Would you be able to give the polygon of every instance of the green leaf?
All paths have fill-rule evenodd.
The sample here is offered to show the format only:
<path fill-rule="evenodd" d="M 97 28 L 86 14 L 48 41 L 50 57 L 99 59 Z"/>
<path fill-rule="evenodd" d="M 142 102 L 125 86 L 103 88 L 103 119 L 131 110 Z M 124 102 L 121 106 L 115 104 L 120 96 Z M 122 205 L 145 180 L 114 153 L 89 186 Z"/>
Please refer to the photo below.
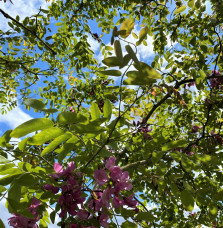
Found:
<path fill-rule="evenodd" d="M 70 112 L 64 112 L 60 113 L 57 117 L 57 122 L 60 124 L 70 124 L 82 122 L 86 122 L 87 118 L 81 114 L 74 113 Z"/>
<path fill-rule="evenodd" d="M 109 120 L 110 120 L 112 113 L 112 106 L 109 100 L 107 99 L 106 99 L 103 107 L 103 111 L 104 117 L 108 119 Z"/>
<path fill-rule="evenodd" d="M 135 19 L 133 18 L 129 18 L 131 19 L 125 19 L 125 21 L 121 24 L 119 33 L 122 38 L 126 38 L 131 34 L 132 28 L 133 30 L 135 23 Z"/>
<path fill-rule="evenodd" d="M 72 133 L 68 132 L 66 132 L 66 133 L 56 138 L 46 147 L 44 149 L 41 154 L 41 156 L 43 156 L 48 153 L 52 151 L 63 142 L 67 140 L 72 137 Z"/>
<path fill-rule="evenodd" d="M 55 26 L 61 26 L 62 24 L 62 22 L 57 22 L 59 23 L 55 23 Z"/>
<path fill-rule="evenodd" d="M 174 11 L 174 14 L 178 14 L 182 12 L 186 9 L 186 6 L 182 6 L 180 7 Z"/>
<path fill-rule="evenodd" d="M 154 217 L 151 212 L 139 212 L 136 217 L 137 220 L 141 220 L 145 221 L 150 222 L 154 221 Z"/>
<path fill-rule="evenodd" d="M 194 4 L 194 0 L 189 0 L 188 5 L 187 3 L 188 7 L 193 8 Z"/>
<path fill-rule="evenodd" d="M 52 223 L 54 224 L 55 221 L 56 211 L 54 211 L 50 213 L 50 218 Z"/>
<path fill-rule="evenodd" d="M 185 140 L 178 140 L 176 141 L 170 142 L 165 145 L 162 147 L 162 151 L 166 151 L 179 147 L 185 147 L 187 145 L 187 141 Z"/>
<path fill-rule="evenodd" d="M 138 39 L 138 37 L 133 31 L 132 34 L 133 38 Z"/>
<path fill-rule="evenodd" d="M 143 73 L 139 71 L 128 71 L 126 75 L 129 78 L 127 79 L 122 83 L 125 85 L 153 85 L 151 84 L 155 82 L 155 80 L 145 76 L 145 75 L 141 74 Z"/>
<path fill-rule="evenodd" d="M 96 119 L 100 118 L 100 111 L 97 104 L 96 103 L 92 103 L 91 106 L 90 111 L 91 109 L 91 114 L 92 120 L 96 120 Z"/>
<path fill-rule="evenodd" d="M 6 147 L 8 142 L 9 142 L 11 138 L 10 135 L 12 131 L 13 130 L 7 130 L 2 136 L 0 139 L 0 146 L 2 147 Z"/>
<path fill-rule="evenodd" d="M 15 183 L 13 183 L 10 187 L 8 193 L 8 198 L 11 199 L 12 199 L 18 202 L 20 201 L 21 193 L 21 186 Z"/>
<path fill-rule="evenodd" d="M 20 175 L 14 180 L 14 184 L 15 183 L 21 186 L 31 186 L 36 184 L 37 182 L 36 178 L 31 174 L 29 173 L 25 173 Z"/>
<path fill-rule="evenodd" d="M 125 222 L 121 224 L 121 228 L 136 228 L 139 227 L 135 224 L 129 221 L 125 221 Z"/>
<path fill-rule="evenodd" d="M 11 161 L 0 155 L 0 164 L 8 163 L 11 162 Z"/>
<path fill-rule="evenodd" d="M 118 58 L 113 56 L 112 57 L 108 57 L 101 61 L 107 66 L 112 67 L 120 66 L 121 64 Z"/>
<path fill-rule="evenodd" d="M 73 126 L 72 125 L 72 129 L 74 129 L 77 133 L 81 133 L 81 134 L 85 133 L 89 133 L 98 134 L 102 132 L 107 130 L 106 128 L 92 124 L 92 123 L 88 124 L 77 124 Z"/>
<path fill-rule="evenodd" d="M 114 47 L 115 53 L 121 64 L 122 64 L 123 60 L 123 56 L 120 42 L 119 40 L 115 40 L 114 45 Z"/>
<path fill-rule="evenodd" d="M 136 44 L 137 46 L 140 45 L 147 36 L 147 34 L 149 30 L 147 26 L 143 28 L 140 30 L 139 37 L 139 39 Z"/>
<path fill-rule="evenodd" d="M 117 70 L 108 70 L 104 71 L 99 71 L 100 74 L 112 76 L 121 76 L 122 75 L 121 71 Z"/>
<path fill-rule="evenodd" d="M 64 132 L 64 131 L 57 127 L 52 127 L 54 128 L 49 128 L 45 130 L 44 130 L 30 138 L 29 139 L 27 143 L 31 145 L 41 145 L 65 133 Z"/>
<path fill-rule="evenodd" d="M 9 170 L 16 165 L 13 164 L 15 163 L 8 163 L 10 164 L 0 165 L 0 175 L 10 174 L 7 172 L 11 172 Z"/>
<path fill-rule="evenodd" d="M 13 130 L 10 136 L 13 137 L 17 138 L 22 137 L 30 133 L 40 130 L 46 129 L 51 127 L 55 124 L 50 120 L 45 118 L 36 118 L 38 119 L 33 119 L 26 122 L 20 125 Z"/>
<path fill-rule="evenodd" d="M 131 59 L 131 58 L 130 54 L 126 54 L 123 59 L 123 63 L 122 64 L 119 68 L 120 69 L 128 65 L 128 64 Z"/>
<path fill-rule="evenodd" d="M 1 219 L 0 217 L 0 228 L 5 228 L 5 226 L 2 220 Z"/>
<path fill-rule="evenodd" d="M 75 145 L 79 140 L 80 139 L 76 136 L 74 135 L 68 140 L 67 140 L 65 144 L 58 150 L 55 152 L 59 153 L 58 160 L 59 163 L 62 163 L 63 159 L 67 156 L 67 154 L 71 152 L 75 146 Z"/>
<path fill-rule="evenodd" d="M 27 142 L 29 139 L 29 137 L 24 139 L 20 142 L 19 143 L 19 150 L 24 151 L 25 148 L 27 144 Z"/>
<path fill-rule="evenodd" d="M 164 152 L 162 151 L 154 151 L 152 154 L 152 159 L 151 159 L 153 163 L 154 164 L 158 163 L 163 156 Z"/>
<path fill-rule="evenodd" d="M 135 53 L 130 45 L 127 45 L 125 46 L 126 50 L 130 56 L 137 65 L 139 65 L 139 62 L 137 57 Z"/>
<path fill-rule="evenodd" d="M 187 190 L 183 190 L 181 193 L 181 199 L 183 204 L 187 210 L 192 211 L 194 207 L 194 199 L 192 193 Z"/>
<path fill-rule="evenodd" d="M 41 111 L 48 113 L 54 113 L 58 111 L 57 109 L 42 109 Z"/>
<path fill-rule="evenodd" d="M 151 79 L 162 79 L 162 75 L 159 73 L 154 69 L 147 64 L 143 62 L 139 62 L 139 65 L 135 64 L 135 63 L 133 64 L 135 68 L 141 72 L 144 77 L 147 77 Z"/>
<path fill-rule="evenodd" d="M 4 187 L 5 186 L 0 185 L 0 193 L 4 192 L 8 189 Z"/>
<path fill-rule="evenodd" d="M 18 169 L 16 169 L 14 173 L 3 177 L 4 178 L 0 178 L 0 185 L 6 186 L 7 185 L 11 183 L 15 177 L 17 177 L 19 174 L 24 173 L 24 172 Z"/>
<path fill-rule="evenodd" d="M 25 98 L 24 100 L 24 104 L 38 110 L 42 110 L 45 106 L 43 102 L 39 100 L 31 98 Z"/>

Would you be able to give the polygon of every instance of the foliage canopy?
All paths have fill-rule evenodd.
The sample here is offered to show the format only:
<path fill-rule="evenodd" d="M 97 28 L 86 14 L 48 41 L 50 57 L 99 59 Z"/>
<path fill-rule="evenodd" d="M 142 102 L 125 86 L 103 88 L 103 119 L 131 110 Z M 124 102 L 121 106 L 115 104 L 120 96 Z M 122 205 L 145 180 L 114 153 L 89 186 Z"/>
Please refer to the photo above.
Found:
<path fill-rule="evenodd" d="M 45 117 L 30 120 L 14 129 L 6 131 L 0 139 L 0 187 L 1 199 L 6 198 L 6 208 L 15 215 L 9 221 L 11 226 L 19 227 L 16 221 L 21 218 L 24 223 L 29 221 L 35 226 L 36 221 L 40 220 L 39 227 L 47 227 L 47 223 L 54 223 L 56 214 L 60 215 L 59 227 L 199 227 L 203 225 L 210 227 L 223 227 L 222 149 L 223 143 L 222 124 L 223 58 L 222 41 L 223 3 L 219 1 L 211 1 L 213 13 L 209 15 L 206 11 L 205 0 L 196 0 L 104 1 L 82 1 L 58 0 L 53 2 L 48 9 L 40 9 L 38 14 L 28 17 L 21 21 L 19 17 L 14 18 L 0 8 L 0 13 L 7 19 L 10 27 L 8 31 L 0 31 L 0 99 L 3 114 L 12 109 L 21 101 L 28 108 L 44 113 Z M 152 47 L 154 54 L 151 61 L 142 61 L 137 52 L 141 46 L 146 47 L 148 37 L 153 39 Z M 104 56 L 102 61 L 97 60 L 88 41 L 88 36 L 92 36 L 100 45 L 100 53 Z M 102 30 L 99 36 L 90 25 L 91 19 Z M 21 138 L 21 142 L 16 146 L 10 142 L 12 137 Z M 110 44 L 105 44 L 103 40 L 107 33 L 111 38 Z M 196 213 L 191 213 L 196 205 L 200 208 Z M 39 86 L 39 92 L 32 89 L 34 85 Z M 134 37 L 133 43 L 128 37 Z M 68 83 L 64 80 L 68 76 Z M 34 95 L 40 99 L 33 99 Z"/>

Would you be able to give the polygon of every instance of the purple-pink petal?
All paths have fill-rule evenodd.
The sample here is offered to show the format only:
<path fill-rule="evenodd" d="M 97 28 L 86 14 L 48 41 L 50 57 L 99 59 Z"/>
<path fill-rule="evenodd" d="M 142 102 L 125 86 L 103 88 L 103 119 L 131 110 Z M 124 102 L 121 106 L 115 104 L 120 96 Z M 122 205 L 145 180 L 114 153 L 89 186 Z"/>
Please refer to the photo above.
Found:
<path fill-rule="evenodd" d="M 94 177 L 97 183 L 101 186 L 105 184 L 108 180 L 108 176 L 106 171 L 102 169 L 94 171 Z"/>
<path fill-rule="evenodd" d="M 110 175 L 113 181 L 116 181 L 121 179 L 122 175 L 122 171 L 120 167 L 116 166 L 112 168 L 111 171 Z"/>

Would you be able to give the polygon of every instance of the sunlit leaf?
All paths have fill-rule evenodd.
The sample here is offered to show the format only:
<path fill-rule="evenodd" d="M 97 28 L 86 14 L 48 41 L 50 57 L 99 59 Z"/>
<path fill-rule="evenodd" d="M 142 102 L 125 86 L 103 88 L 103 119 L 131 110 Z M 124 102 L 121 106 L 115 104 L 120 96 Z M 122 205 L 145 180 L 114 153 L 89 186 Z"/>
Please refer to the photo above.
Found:
<path fill-rule="evenodd" d="M 26 122 L 22 124 L 17 127 L 11 132 L 10 136 L 13 137 L 17 138 L 22 137 L 30 133 L 40 130 L 43 130 L 51 127 L 55 124 L 50 120 L 45 118 L 36 118 L 38 119 L 33 119 Z"/>

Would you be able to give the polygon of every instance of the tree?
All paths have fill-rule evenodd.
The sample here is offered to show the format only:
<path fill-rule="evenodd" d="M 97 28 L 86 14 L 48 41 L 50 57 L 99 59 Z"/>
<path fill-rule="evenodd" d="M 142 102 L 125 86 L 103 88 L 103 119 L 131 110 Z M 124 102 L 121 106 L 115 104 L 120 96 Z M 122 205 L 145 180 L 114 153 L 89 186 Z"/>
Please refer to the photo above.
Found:
<path fill-rule="evenodd" d="M 223 6 L 221 2 L 212 2 L 213 15 L 206 14 L 205 0 L 173 1 L 117 1 L 57 1 L 52 3 L 48 10 L 40 9 L 39 13 L 20 22 L 19 17 L 14 18 L 1 9 L 0 11 L 9 22 L 10 31 L 2 31 L 0 40 L 2 48 L 0 55 L 1 71 L 1 102 L 11 109 L 16 105 L 15 99 L 19 87 L 25 106 L 46 114 L 45 118 L 33 119 L 5 133 L 0 139 L 0 175 L 4 175 L 0 180 L 1 199 L 6 198 L 8 211 L 13 214 L 9 221 L 10 226 L 20 227 L 19 223 L 37 227 L 36 222 L 40 220 L 39 227 L 46 227 L 49 222 L 54 223 L 56 214 L 60 215 L 59 227 L 199 227 L 203 225 L 210 227 L 223 227 L 222 182 L 222 144 L 222 90 L 223 82 L 221 73 L 223 69 L 222 40 L 222 15 L 220 10 Z M 152 61 L 140 61 L 136 51 L 143 46 L 147 46 L 147 37 L 153 37 L 153 48 L 155 55 Z M 90 34 L 99 43 L 103 58 L 102 63 L 95 59 L 87 39 Z M 40 87 L 39 93 L 40 99 L 33 99 L 32 85 L 45 80 L 46 86 Z M 103 34 L 97 34 L 89 25 L 89 20 L 96 20 Z M 111 41 L 108 46 L 103 41 L 104 34 L 110 34 Z M 10 141 L 12 137 L 23 140 L 15 147 Z M 70 86 L 66 84 L 63 78 L 64 74 L 69 75 Z M 138 35 L 133 30 L 138 23 L 141 27 Z M 48 67 L 40 68 L 35 65 L 38 61 Z M 18 78 L 24 80 L 24 86 L 18 83 Z M 197 212 L 192 211 L 196 205 L 200 208 Z M 134 42 L 129 40 L 130 35 L 135 38 Z M 121 225 L 118 215 L 124 220 Z M 51 213 L 46 212 L 48 208 L 52 209 Z M 27 136 L 30 132 L 35 135 Z"/>

